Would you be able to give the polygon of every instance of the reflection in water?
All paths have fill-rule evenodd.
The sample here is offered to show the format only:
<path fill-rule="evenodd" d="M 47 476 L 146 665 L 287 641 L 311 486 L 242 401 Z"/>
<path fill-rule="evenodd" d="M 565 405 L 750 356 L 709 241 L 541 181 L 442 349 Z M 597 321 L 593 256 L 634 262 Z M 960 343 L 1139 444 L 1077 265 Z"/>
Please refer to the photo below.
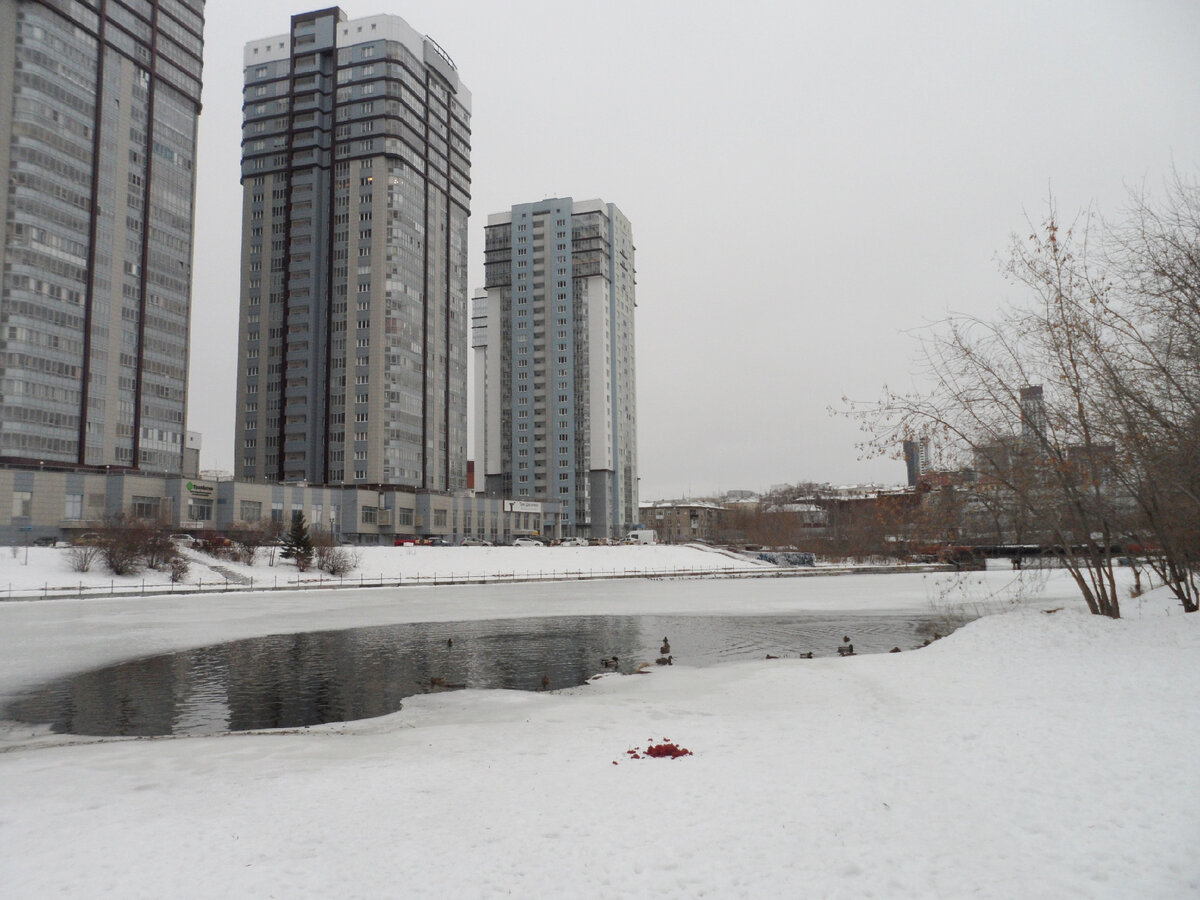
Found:
<path fill-rule="evenodd" d="M 895 646 L 905 650 L 920 646 L 932 629 L 929 617 L 910 615 L 835 615 L 773 616 L 599 616 L 410 624 L 267 636 L 128 662 L 53 682 L 17 700 L 6 709 L 6 718 L 49 724 L 58 733 L 97 735 L 199 734 L 301 726 L 374 717 L 399 710 L 403 697 L 445 687 L 539 690 L 547 677 L 551 689 L 580 685 L 602 669 L 601 660 L 616 655 L 625 674 L 657 658 L 663 635 L 669 636 L 676 664 L 699 666 L 773 656 L 834 656 L 843 636 L 850 635 L 858 653 L 885 652 Z"/>

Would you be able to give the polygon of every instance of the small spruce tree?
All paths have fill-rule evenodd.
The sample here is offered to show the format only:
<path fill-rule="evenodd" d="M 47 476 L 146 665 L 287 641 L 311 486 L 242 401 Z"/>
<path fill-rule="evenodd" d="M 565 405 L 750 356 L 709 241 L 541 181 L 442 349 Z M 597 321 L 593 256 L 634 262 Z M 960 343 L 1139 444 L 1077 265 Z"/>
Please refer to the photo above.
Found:
<path fill-rule="evenodd" d="M 291 528 L 284 538 L 284 543 L 280 553 L 283 558 L 293 559 L 300 571 L 305 571 L 311 566 L 314 554 L 314 547 L 312 538 L 302 512 L 297 510 L 293 514 Z"/>

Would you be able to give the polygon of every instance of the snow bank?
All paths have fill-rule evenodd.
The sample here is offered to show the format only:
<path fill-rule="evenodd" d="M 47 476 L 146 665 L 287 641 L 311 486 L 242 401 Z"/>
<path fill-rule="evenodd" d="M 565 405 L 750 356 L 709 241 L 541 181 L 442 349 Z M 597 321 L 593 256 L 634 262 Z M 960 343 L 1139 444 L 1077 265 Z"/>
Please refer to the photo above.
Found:
<path fill-rule="evenodd" d="M 768 570 L 775 567 L 755 559 L 697 545 L 640 545 L 634 546 L 569 547 L 346 547 L 359 561 L 344 582 L 417 582 L 439 578 L 443 580 L 497 577 L 552 577 L 634 575 L 668 576 L 677 573 Z M 151 570 L 124 577 L 111 576 L 98 558 L 87 572 L 74 572 L 68 548 L 0 548 L 0 598 L 40 592 L 63 595 L 74 589 L 110 588 L 116 593 L 145 586 L 169 586 L 169 572 Z M 184 586 L 227 580 L 273 588 L 332 579 L 315 570 L 300 574 L 292 563 L 261 549 L 255 566 L 246 566 L 191 550 L 185 552 L 191 566 Z"/>
<path fill-rule="evenodd" d="M 413 698 L 391 717 L 292 732 L 33 747 L 0 754 L 0 831 L 7 895 L 238 896 L 784 896 L 1175 897 L 1200 893 L 1200 864 L 1195 853 L 1200 772 L 1189 762 L 1200 728 L 1190 689 L 1200 657 L 1200 617 L 1180 615 L 1162 598 L 1149 598 L 1134 618 L 1115 622 L 1081 614 L 1076 603 L 1050 615 L 1032 606 L 982 620 L 919 652 L 840 659 L 759 661 L 705 669 L 663 668 L 644 676 L 610 676 L 562 693 L 467 691 Z M 1 604 L 4 655 L 74 656 L 97 625 L 101 641 L 194 641 L 234 606 L 202 612 L 160 600 Z M 294 608 L 248 610 L 239 616 L 250 629 L 293 624 L 304 616 Z M 666 738 L 694 752 L 681 759 L 629 759 L 626 750 Z M 857 588 L 883 594 L 915 590 L 900 583 L 915 576 L 878 576 Z M 468 606 L 490 615 L 499 588 L 479 588 Z M 354 592 L 367 617 L 385 614 L 365 592 Z M 707 604 L 738 603 L 741 582 L 722 582 L 730 596 Z M 421 590 L 432 609 L 443 589 Z M 802 581 L 835 587 L 837 578 Z"/>

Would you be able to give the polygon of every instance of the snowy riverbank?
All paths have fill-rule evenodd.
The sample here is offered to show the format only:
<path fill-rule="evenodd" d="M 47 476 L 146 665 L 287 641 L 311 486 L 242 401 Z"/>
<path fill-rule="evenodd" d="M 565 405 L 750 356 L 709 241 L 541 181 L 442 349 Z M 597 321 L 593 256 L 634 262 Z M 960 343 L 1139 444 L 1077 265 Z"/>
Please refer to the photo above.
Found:
<path fill-rule="evenodd" d="M 0 599 L 28 596 L 60 597 L 105 590 L 114 594 L 160 590 L 194 591 L 223 586 L 286 589 L 290 586 L 318 587 L 331 584 L 419 584 L 434 581 L 498 580 L 630 576 L 670 576 L 676 574 L 753 572 L 776 569 L 772 564 L 722 549 L 690 544 L 586 547 L 348 547 L 343 549 L 357 560 L 355 568 L 340 580 L 313 568 L 300 574 L 293 563 L 261 549 L 255 565 L 248 566 L 193 550 L 184 551 L 191 569 L 180 584 L 172 589 L 168 570 L 149 570 L 123 577 L 113 576 L 97 558 L 86 573 L 74 571 L 69 549 L 29 547 L 0 548 Z"/>
<path fill-rule="evenodd" d="M 56 738 L 21 747 L 10 731 L 0 758 L 0 851 L 8 896 L 240 896 L 582 896 L 1171 897 L 1197 894 L 1200 777 L 1187 760 L 1200 735 L 1200 717 L 1188 692 L 1200 659 L 1200 622 L 1158 596 L 1126 603 L 1127 619 L 1115 622 L 1085 615 L 1060 573 L 1051 573 L 1035 600 L 969 625 L 923 651 L 843 659 L 771 660 L 702 669 L 674 666 L 643 676 L 610 676 L 565 692 L 466 691 L 414 697 L 390 717 L 292 732 L 55 745 Z M 248 595 L 0 604 L 0 693 L 56 674 L 136 655 L 254 634 L 370 623 L 589 612 L 778 612 L 829 608 L 880 609 L 1003 602 L 1016 583 L 1010 573 L 988 572 L 961 579 L 919 575 L 855 576 L 749 584 L 737 581 L 673 582 L 647 610 L 635 582 Z M 666 738 L 694 753 L 679 759 L 632 759 L 626 752 Z"/>

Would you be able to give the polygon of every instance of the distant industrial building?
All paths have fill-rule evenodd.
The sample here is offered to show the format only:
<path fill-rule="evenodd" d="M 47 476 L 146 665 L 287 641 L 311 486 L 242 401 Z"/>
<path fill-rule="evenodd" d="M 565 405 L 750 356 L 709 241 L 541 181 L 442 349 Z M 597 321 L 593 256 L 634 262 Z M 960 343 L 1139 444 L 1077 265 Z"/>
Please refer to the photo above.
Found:
<path fill-rule="evenodd" d="M 1022 430 L 1022 439 L 1027 443 L 1041 447 L 1046 439 L 1047 418 L 1042 385 L 1027 386 L 1020 389 L 1020 399 Z"/>

